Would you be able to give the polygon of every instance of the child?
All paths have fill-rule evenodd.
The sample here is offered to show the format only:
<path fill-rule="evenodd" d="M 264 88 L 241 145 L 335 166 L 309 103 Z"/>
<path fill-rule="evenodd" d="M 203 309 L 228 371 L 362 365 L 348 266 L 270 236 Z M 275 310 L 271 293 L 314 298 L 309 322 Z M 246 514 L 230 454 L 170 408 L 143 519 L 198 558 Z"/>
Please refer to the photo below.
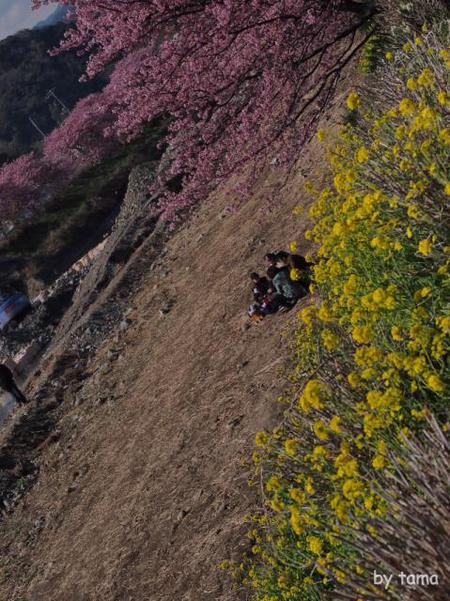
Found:
<path fill-rule="evenodd" d="M 266 295 L 270 287 L 270 283 L 266 277 L 261 277 L 257 272 L 251 272 L 250 276 L 253 286 L 252 290 L 254 299 L 256 303 L 261 303 Z"/>
<path fill-rule="evenodd" d="M 261 305 L 258 303 L 253 303 L 249 306 L 247 314 L 252 322 L 257 323 L 263 320 L 264 316 L 264 314 Z"/>

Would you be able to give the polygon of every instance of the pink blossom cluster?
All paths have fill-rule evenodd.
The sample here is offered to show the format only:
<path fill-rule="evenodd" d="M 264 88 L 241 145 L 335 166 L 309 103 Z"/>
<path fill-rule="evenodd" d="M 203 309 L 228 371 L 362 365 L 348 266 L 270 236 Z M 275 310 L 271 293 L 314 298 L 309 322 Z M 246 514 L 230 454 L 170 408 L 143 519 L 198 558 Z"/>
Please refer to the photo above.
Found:
<path fill-rule="evenodd" d="M 49 164 L 44 160 L 31 153 L 19 158 L 13 162 L 5 165 L 0 171 L 0 219 L 12 221 L 22 216 L 26 211 L 31 211 L 44 200 L 48 191 L 48 182 L 61 175 L 55 165 Z"/>
<path fill-rule="evenodd" d="M 248 189 L 252 180 L 264 171 L 275 156 L 280 169 L 291 168 L 314 128 L 321 111 L 332 93 L 342 68 L 356 49 L 355 34 L 367 17 L 352 9 L 357 3 L 345 0 L 164 0 L 71 0 L 75 26 L 67 31 L 62 49 L 76 49 L 89 54 L 87 74 L 93 76 L 109 65 L 115 64 L 109 84 L 100 95 L 77 106 L 75 113 L 46 142 L 44 152 L 53 160 L 90 162 L 99 159 L 112 141 L 132 139 L 142 131 L 143 126 L 157 117 L 168 116 L 171 122 L 167 139 L 172 161 L 157 185 L 163 184 L 175 175 L 184 177 L 182 192 L 164 195 L 161 206 L 167 218 L 175 219 L 179 212 L 203 199 L 213 188 L 231 176 L 245 175 L 242 192 Z M 35 6 L 48 4 L 50 0 L 34 0 Z"/>
<path fill-rule="evenodd" d="M 70 173 L 81 167 L 98 163 L 108 155 L 117 144 L 117 138 L 113 128 L 116 118 L 107 102 L 108 98 L 105 94 L 92 94 L 79 101 L 75 108 L 60 126 L 45 139 L 43 147 L 43 154 L 46 160 L 61 167 Z"/>

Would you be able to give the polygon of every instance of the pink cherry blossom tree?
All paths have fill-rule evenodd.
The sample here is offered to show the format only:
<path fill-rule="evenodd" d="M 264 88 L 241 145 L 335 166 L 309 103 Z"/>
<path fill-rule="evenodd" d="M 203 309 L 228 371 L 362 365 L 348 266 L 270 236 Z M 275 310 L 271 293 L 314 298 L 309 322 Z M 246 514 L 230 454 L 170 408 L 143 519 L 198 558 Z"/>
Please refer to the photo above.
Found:
<path fill-rule="evenodd" d="M 249 184 L 276 158 L 278 168 L 288 169 L 292 167 L 334 90 L 342 69 L 365 40 L 358 32 L 373 12 L 372 2 L 339 0 L 72 0 L 74 27 L 68 30 L 61 50 L 74 48 L 89 53 L 87 76 L 93 76 L 111 64 L 115 64 L 109 84 L 101 94 L 84 102 L 85 116 L 79 108 L 47 141 L 43 150 L 53 160 L 72 161 L 74 156 L 83 162 L 98 159 L 111 141 L 131 139 L 140 133 L 144 125 L 161 116 L 171 118 L 167 142 L 169 146 L 170 165 L 157 185 L 179 175 L 183 177 L 183 190 L 176 194 L 167 193 L 161 203 L 167 218 L 174 219 L 179 212 L 203 199 L 216 185 L 233 175 L 241 175 L 240 181 Z M 51 0 L 32 0 L 36 7 Z"/>

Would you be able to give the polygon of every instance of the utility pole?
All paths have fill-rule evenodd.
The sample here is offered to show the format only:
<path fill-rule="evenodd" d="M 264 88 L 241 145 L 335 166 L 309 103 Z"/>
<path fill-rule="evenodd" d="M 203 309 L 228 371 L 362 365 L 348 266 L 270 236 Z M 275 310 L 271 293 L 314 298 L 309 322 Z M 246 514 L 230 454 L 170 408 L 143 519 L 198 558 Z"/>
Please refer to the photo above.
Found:
<path fill-rule="evenodd" d="M 45 134 L 36 122 L 35 119 L 34 121 L 30 115 L 28 118 L 31 124 L 32 124 L 42 137 L 44 140 L 46 136 Z"/>
<path fill-rule="evenodd" d="M 63 110 L 63 114 L 69 114 L 70 112 L 69 108 L 67 106 L 56 94 L 54 90 L 55 89 L 50 89 L 47 93 L 45 99 L 48 100 L 52 98 L 61 106 Z"/>

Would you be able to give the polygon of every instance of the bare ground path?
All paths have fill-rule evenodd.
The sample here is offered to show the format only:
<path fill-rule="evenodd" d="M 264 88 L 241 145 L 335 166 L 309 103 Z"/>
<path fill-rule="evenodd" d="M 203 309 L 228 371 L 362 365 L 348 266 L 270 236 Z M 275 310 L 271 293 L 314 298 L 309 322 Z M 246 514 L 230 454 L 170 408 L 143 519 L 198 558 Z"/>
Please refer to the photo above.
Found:
<path fill-rule="evenodd" d="M 219 601 L 244 598 L 217 567 L 223 559 L 238 558 L 246 543 L 241 518 L 254 504 L 253 493 L 246 484 L 252 469 L 241 464 L 250 456 L 255 432 L 265 427 L 272 427 L 280 415 L 275 399 L 286 384 L 280 370 L 287 356 L 282 331 L 296 316 L 296 312 L 268 318 L 260 325 L 245 329 L 245 309 L 250 299 L 248 271 L 264 267 L 262 258 L 267 251 L 284 247 L 293 239 L 300 239 L 306 224 L 292 217 L 290 209 L 301 200 L 300 173 L 278 207 L 270 214 L 259 214 L 260 201 L 256 196 L 235 215 L 223 216 L 226 200 L 219 193 L 169 240 L 163 266 L 145 272 L 131 315 L 132 325 L 118 342 L 108 341 L 88 368 L 93 375 L 84 384 L 93 396 L 104 395 L 106 402 L 81 404 L 69 409 L 61 425 L 61 435 L 42 449 L 42 467 L 38 482 L 3 525 L 0 540 L 1 564 L 0 599 L 6 601 Z M 120 347 L 116 356 L 104 370 L 110 346 Z M 161 315 L 161 307 L 171 307 Z"/>

